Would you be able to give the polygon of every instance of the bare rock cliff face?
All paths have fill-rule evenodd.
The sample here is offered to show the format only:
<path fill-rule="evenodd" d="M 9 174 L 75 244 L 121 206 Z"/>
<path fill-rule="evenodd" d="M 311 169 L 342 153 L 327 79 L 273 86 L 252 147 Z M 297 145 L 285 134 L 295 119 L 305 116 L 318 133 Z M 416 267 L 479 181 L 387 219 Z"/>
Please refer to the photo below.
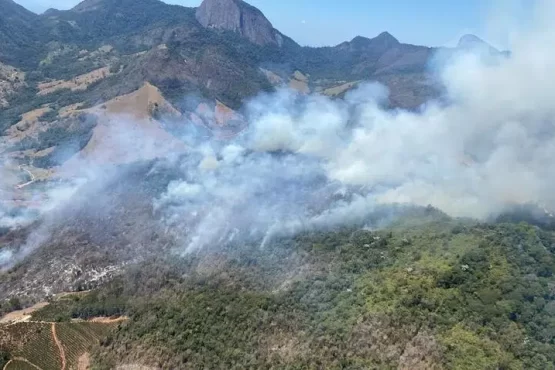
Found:
<path fill-rule="evenodd" d="M 238 33 L 252 42 L 259 45 L 274 44 L 281 45 L 282 39 L 280 34 L 274 29 L 272 25 L 260 10 L 248 4 L 241 0 L 204 0 L 198 9 L 196 15 L 197 20 L 205 27 L 209 27 L 219 29 L 232 31 Z"/>

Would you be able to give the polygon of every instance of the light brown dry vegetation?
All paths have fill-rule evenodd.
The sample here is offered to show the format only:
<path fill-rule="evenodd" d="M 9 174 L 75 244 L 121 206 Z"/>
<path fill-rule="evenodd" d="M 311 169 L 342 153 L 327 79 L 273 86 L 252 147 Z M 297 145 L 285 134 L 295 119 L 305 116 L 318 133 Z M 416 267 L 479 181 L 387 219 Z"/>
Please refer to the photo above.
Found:
<path fill-rule="evenodd" d="M 160 123 L 151 117 L 153 110 L 159 108 L 176 116 L 180 116 L 179 112 L 164 99 L 159 89 L 146 82 L 141 88 L 129 94 L 117 97 L 98 106 L 86 110 L 84 111 L 98 116 L 98 125 L 94 128 L 92 138 L 83 150 L 67 163 L 67 168 L 83 159 L 101 163 L 128 163 L 143 159 L 151 159 L 173 153 L 181 152 L 187 149 L 184 144 L 165 130 Z"/>
<path fill-rule="evenodd" d="M 324 89 L 322 92 L 322 94 L 327 96 L 334 97 L 338 96 L 353 88 L 357 86 L 359 82 L 357 81 L 353 81 L 355 82 L 350 82 L 346 83 L 336 86 Z"/>
<path fill-rule="evenodd" d="M 60 117 L 68 117 L 76 113 L 78 113 L 79 109 L 82 107 L 83 103 L 78 103 L 74 104 L 67 106 L 61 108 L 58 113 Z"/>
<path fill-rule="evenodd" d="M 283 84 L 284 81 L 283 80 L 279 75 L 269 70 L 261 68 L 261 71 L 266 77 L 271 84 L 275 86 Z"/>
<path fill-rule="evenodd" d="M 38 85 L 39 90 L 38 95 L 46 95 L 54 92 L 61 89 L 70 89 L 73 91 L 86 90 L 89 85 L 105 78 L 112 74 L 109 67 L 103 67 L 85 74 L 74 77 L 72 80 L 58 80 L 43 82 Z"/>
<path fill-rule="evenodd" d="M 306 94 L 310 93 L 309 80 L 308 76 L 306 76 L 299 71 L 295 71 L 292 77 L 289 82 L 289 86 L 290 88 L 295 90 L 304 94 Z"/>
<path fill-rule="evenodd" d="M 52 110 L 48 106 L 44 106 L 25 113 L 22 115 L 22 119 L 16 124 L 12 126 L 7 130 L 7 134 L 10 139 L 15 139 L 19 140 L 24 138 L 28 136 L 33 136 L 46 129 L 48 125 L 46 124 L 39 123 L 39 118 L 44 114 Z"/>

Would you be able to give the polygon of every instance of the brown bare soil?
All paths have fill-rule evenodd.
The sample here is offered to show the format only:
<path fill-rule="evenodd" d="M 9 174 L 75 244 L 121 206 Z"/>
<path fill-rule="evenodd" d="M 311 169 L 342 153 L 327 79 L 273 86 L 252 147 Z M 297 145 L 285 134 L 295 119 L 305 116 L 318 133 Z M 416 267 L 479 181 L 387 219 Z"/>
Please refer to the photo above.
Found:
<path fill-rule="evenodd" d="M 89 353 L 85 353 L 79 357 L 78 362 L 78 370 L 88 370 L 90 367 L 90 355 Z"/>
<path fill-rule="evenodd" d="M 59 351 L 59 355 L 62 363 L 61 370 L 65 370 L 66 368 L 66 360 L 65 351 L 63 346 L 57 335 L 56 330 L 56 323 L 52 323 L 51 326 L 52 333 L 53 339 Z"/>
<path fill-rule="evenodd" d="M 32 313 L 47 306 L 50 303 L 46 302 L 40 302 L 29 308 L 17 311 L 14 311 L 5 315 L 5 316 L 0 319 L 0 324 L 6 324 L 19 322 L 30 321 Z"/>
<path fill-rule="evenodd" d="M 300 81 L 295 79 L 291 79 L 289 83 L 289 86 L 290 88 L 295 90 L 304 94 L 308 94 L 310 91 L 309 86 L 308 88 L 308 83 L 304 81 Z"/>
<path fill-rule="evenodd" d="M 261 72 L 265 75 L 269 82 L 274 86 L 283 84 L 284 81 L 283 80 L 280 76 L 273 72 L 265 69 L 261 68 Z"/>

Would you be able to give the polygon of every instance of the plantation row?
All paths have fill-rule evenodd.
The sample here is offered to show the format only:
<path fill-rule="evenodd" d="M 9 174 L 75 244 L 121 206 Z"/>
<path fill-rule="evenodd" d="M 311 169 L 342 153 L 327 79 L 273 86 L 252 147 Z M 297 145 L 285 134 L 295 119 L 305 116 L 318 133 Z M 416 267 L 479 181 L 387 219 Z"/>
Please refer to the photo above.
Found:
<path fill-rule="evenodd" d="M 68 369 L 77 368 L 79 357 L 89 351 L 105 337 L 115 325 L 111 324 L 88 322 L 76 322 L 50 323 L 24 322 L 11 325 L 0 326 L 0 352 L 7 354 L 3 365 L 0 361 L 1 369 L 11 359 L 6 370 L 25 369 L 37 369 L 22 359 L 24 359 L 44 370 L 60 369 L 62 365 L 59 349 L 54 341 L 52 326 L 56 324 L 56 334 L 64 349 Z"/>

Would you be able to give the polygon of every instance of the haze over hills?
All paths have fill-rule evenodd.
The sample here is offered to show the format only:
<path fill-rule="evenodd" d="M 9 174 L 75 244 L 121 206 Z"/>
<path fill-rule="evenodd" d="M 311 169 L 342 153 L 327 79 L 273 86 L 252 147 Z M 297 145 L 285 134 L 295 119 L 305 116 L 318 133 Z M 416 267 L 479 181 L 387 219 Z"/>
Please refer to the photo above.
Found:
<path fill-rule="evenodd" d="M 86 0 L 66 12 L 52 9 L 38 16 L 7 0 L 0 2 L 0 314 L 0 365 L 1 369 L 196 369 L 201 368 L 252 369 L 555 369 L 555 203 L 552 190 L 555 173 L 555 114 L 551 94 L 555 54 L 544 46 L 554 43 L 551 21 L 525 37 L 513 54 L 500 52 L 473 35 L 463 36 L 456 48 L 435 48 L 406 44 L 386 31 L 372 38 L 360 36 L 331 47 L 302 47 L 275 28 L 262 12 L 242 0 L 205 0 L 198 9 L 169 5 L 157 0 Z"/>

